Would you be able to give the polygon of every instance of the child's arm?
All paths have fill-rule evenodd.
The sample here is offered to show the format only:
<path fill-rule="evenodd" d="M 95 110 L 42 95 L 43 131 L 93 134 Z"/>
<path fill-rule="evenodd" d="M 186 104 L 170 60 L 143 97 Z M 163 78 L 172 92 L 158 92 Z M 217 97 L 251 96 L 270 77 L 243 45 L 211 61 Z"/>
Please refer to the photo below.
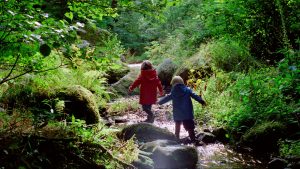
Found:
<path fill-rule="evenodd" d="M 164 104 L 172 99 L 172 98 L 171 94 L 168 95 L 159 100 L 158 103 L 160 105 Z"/>
<path fill-rule="evenodd" d="M 159 90 L 159 95 L 162 96 L 163 96 L 163 88 L 160 80 L 158 79 L 156 80 L 158 80 L 157 84 L 158 82 L 157 86 Z"/>
<path fill-rule="evenodd" d="M 190 89 L 190 96 L 194 99 L 200 103 L 204 106 L 206 105 L 206 102 L 202 99 L 203 98 L 193 92 L 190 88 L 189 91 Z"/>
<path fill-rule="evenodd" d="M 141 76 L 139 76 L 131 85 L 129 88 L 129 92 L 132 92 L 135 88 L 141 84 Z"/>

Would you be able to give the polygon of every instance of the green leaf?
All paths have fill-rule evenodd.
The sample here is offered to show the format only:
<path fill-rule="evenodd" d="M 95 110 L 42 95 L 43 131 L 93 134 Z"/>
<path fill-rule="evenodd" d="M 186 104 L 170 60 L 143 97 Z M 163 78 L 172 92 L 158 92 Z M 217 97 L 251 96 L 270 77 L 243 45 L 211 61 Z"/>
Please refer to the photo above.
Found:
<path fill-rule="evenodd" d="M 73 13 L 71 12 L 67 12 L 69 13 L 65 13 L 65 16 L 71 20 L 73 20 Z"/>
<path fill-rule="evenodd" d="M 74 122 L 75 124 L 75 116 L 73 114 L 71 118 L 73 119 L 71 120 L 73 124 Z"/>

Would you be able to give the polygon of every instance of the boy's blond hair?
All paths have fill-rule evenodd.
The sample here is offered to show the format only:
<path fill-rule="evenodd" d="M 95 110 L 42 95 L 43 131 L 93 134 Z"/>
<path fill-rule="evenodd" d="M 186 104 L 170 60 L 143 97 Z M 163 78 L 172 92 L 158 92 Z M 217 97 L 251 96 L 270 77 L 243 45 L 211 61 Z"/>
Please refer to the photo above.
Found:
<path fill-rule="evenodd" d="M 184 83 L 183 79 L 179 76 L 174 76 L 171 81 L 171 85 L 174 86 L 177 84 L 184 84 Z"/>
<path fill-rule="evenodd" d="M 148 60 L 147 60 L 143 61 L 143 62 L 141 66 L 141 70 L 148 70 L 153 69 L 152 63 Z"/>

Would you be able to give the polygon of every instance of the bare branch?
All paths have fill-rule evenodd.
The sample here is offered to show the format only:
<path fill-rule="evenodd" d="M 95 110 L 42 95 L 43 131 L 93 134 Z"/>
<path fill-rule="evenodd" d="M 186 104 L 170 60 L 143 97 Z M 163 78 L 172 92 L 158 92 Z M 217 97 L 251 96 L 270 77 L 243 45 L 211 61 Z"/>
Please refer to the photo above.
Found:
<path fill-rule="evenodd" d="M 11 77 L 10 77 L 12 73 L 16 66 L 17 61 L 19 58 L 17 58 L 14 65 L 13 65 L 11 70 L 9 74 L 4 78 L 0 81 L 0 84 L 2 84 L 6 82 L 20 77 L 28 73 L 34 72 L 35 73 L 40 73 L 49 71 L 57 69 L 61 67 L 66 66 L 66 65 L 62 63 L 62 60 L 59 66 L 58 64 L 58 66 L 47 69 L 41 70 L 37 70 L 31 69 L 24 72 L 18 75 Z M 17 56 L 19 57 L 19 55 Z"/>
<path fill-rule="evenodd" d="M 8 81 L 15 79 L 24 75 L 28 73 L 33 72 L 33 69 L 31 69 L 29 70 L 24 72 L 20 74 L 10 78 L 2 79 L 2 82 L 1 80 L 0 84 L 2 84 Z"/>
<path fill-rule="evenodd" d="M 1 84 L 7 81 L 7 78 L 8 80 L 11 75 L 16 66 L 18 61 L 20 57 L 20 54 L 17 54 L 17 57 L 10 71 L 0 82 L 0 84 Z"/>

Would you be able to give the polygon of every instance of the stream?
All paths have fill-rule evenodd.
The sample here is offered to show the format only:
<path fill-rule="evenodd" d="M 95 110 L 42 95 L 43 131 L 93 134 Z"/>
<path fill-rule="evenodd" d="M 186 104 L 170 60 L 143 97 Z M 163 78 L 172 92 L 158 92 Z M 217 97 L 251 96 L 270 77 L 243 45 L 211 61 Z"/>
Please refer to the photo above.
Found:
<path fill-rule="evenodd" d="M 235 151 L 227 145 L 219 142 L 214 143 L 196 147 L 198 151 L 198 162 L 197 169 L 266 169 L 266 164 L 264 164 L 260 161 L 252 157 L 251 155 L 239 153 Z M 171 115 L 172 106 L 170 102 L 164 105 L 153 105 L 152 109 L 155 114 L 155 120 L 153 124 L 158 127 L 166 129 L 173 133 L 175 132 L 175 125 L 172 119 L 172 113 Z M 120 115 L 116 116 L 115 118 L 123 122 L 115 125 L 128 125 L 138 123 L 144 121 L 146 118 L 146 113 L 140 109 L 133 111 L 124 112 Z M 119 99 L 118 102 L 124 101 L 138 104 L 138 96 L 130 96 L 132 97 Z M 181 139 L 189 136 L 182 126 L 180 136 Z M 201 130 L 201 126 L 196 126 L 196 133 L 199 133 Z"/>
<path fill-rule="evenodd" d="M 235 151 L 227 145 L 219 142 L 214 143 L 196 147 L 198 151 L 198 162 L 197 169 L 262 169 L 266 168 L 266 164 L 252 157 L 251 155 L 239 153 Z M 162 105 L 153 105 L 152 109 L 155 115 L 155 120 L 153 124 L 158 127 L 166 129 L 173 133 L 175 132 L 175 125 L 172 119 L 172 105 L 170 101 L 169 103 Z M 142 121 L 146 119 L 146 113 L 139 108 L 138 110 L 135 110 L 124 112 L 116 118 L 124 119 L 123 123 L 118 125 L 127 125 L 137 123 Z M 139 96 L 129 96 L 131 97 L 121 99 L 116 102 L 125 101 L 134 103 L 138 104 Z M 136 72 L 140 68 L 140 64 L 133 64 L 129 66 L 132 71 L 130 72 Z M 181 127 L 180 138 L 188 137 L 188 133 Z M 196 133 L 200 132 L 202 126 L 196 126 Z"/>

